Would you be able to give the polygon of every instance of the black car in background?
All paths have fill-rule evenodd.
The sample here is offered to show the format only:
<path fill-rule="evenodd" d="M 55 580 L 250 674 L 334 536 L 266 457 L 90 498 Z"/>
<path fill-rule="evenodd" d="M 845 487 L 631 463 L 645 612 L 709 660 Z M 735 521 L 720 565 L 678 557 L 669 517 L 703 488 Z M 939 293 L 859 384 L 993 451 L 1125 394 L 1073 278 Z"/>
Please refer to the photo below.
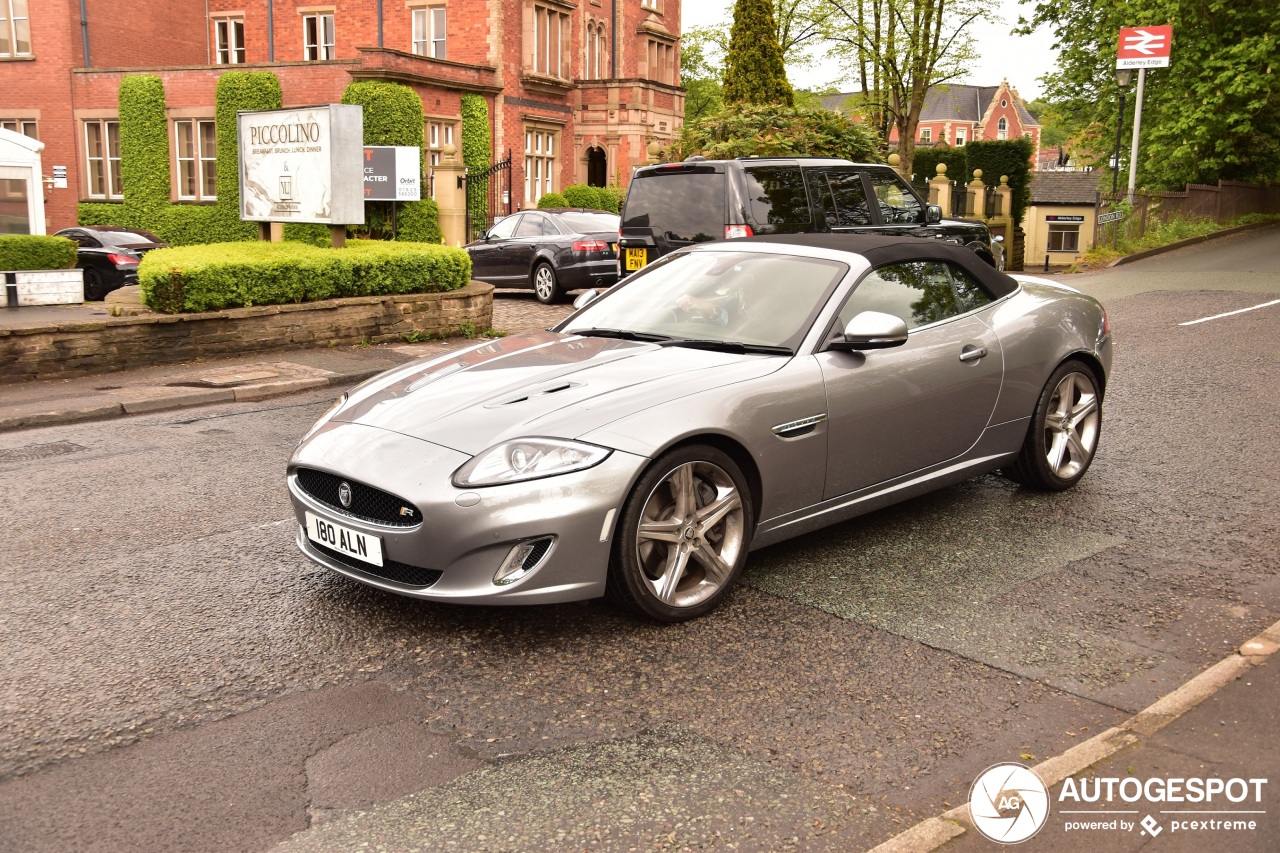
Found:
<path fill-rule="evenodd" d="M 169 246 L 153 234 L 147 231 L 110 226 L 78 226 L 58 231 L 55 236 L 70 238 L 77 243 L 77 267 L 83 270 L 85 300 L 100 301 L 110 292 L 124 286 L 138 284 L 137 273 L 140 258 L 148 251 Z"/>
<path fill-rule="evenodd" d="M 943 220 L 941 209 L 920 199 L 911 186 L 889 166 L 828 158 L 746 158 L 734 160 L 709 160 L 697 154 L 681 162 L 645 166 L 634 172 L 622 212 L 620 272 L 626 276 L 671 252 L 695 243 L 755 236 L 823 232 L 933 238 L 969 248 L 996 269 L 1004 270 L 1004 248 L 981 221 Z"/>
<path fill-rule="evenodd" d="M 465 247 L 473 261 L 473 278 L 500 287 L 533 289 L 538 300 L 546 304 L 562 301 L 567 291 L 612 285 L 617 279 L 617 248 L 619 216 L 600 210 L 554 208 L 524 211 L 500 219 L 476 241 Z"/>

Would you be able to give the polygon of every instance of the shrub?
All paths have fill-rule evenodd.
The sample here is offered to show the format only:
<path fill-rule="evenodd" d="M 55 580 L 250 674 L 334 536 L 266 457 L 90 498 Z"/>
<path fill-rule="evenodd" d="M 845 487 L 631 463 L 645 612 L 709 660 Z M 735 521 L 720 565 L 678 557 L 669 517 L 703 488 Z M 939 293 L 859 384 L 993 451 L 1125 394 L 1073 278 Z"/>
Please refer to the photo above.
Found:
<path fill-rule="evenodd" d="M 616 187 L 594 187 L 582 184 L 577 184 L 566 187 L 563 192 L 563 196 L 568 202 L 568 206 L 596 209 L 616 214 L 620 213 L 622 200 L 625 194 Z"/>
<path fill-rule="evenodd" d="M 971 174 L 967 169 L 967 162 L 964 146 L 953 147 L 941 145 L 931 148 L 915 148 L 913 164 L 914 180 L 919 183 L 936 178 L 936 164 L 945 163 L 947 167 L 946 177 L 951 180 L 967 181 L 971 179 Z"/>
<path fill-rule="evenodd" d="M 873 131 L 861 122 L 831 111 L 768 105 L 762 106 L 739 105 L 727 107 L 719 112 L 686 127 L 670 154 L 675 161 L 696 153 L 715 159 L 758 156 L 818 156 L 844 158 L 858 162 L 882 162 L 880 141 Z"/>
<path fill-rule="evenodd" d="M 581 205 L 574 205 L 570 204 L 569 200 L 565 195 L 554 192 L 549 192 L 542 195 L 538 202 L 538 208 L 542 209 L 559 208 L 564 208 Z"/>
<path fill-rule="evenodd" d="M 326 249 L 301 243 L 235 243 L 180 247 L 154 251 L 145 255 L 139 269 L 142 298 L 150 308 L 168 313 L 192 312 L 258 305 L 294 303 L 340 297 L 447 291 L 464 286 L 471 277 L 471 260 L 465 251 L 433 244 L 352 240 L 344 250 Z"/>
<path fill-rule="evenodd" d="M 76 266 L 77 246 L 75 242 L 65 237 L 34 235 L 0 235 L 0 271 L 26 271 L 66 269 Z"/>
<path fill-rule="evenodd" d="M 982 182 L 989 187 L 999 186 L 1001 175 L 1007 175 L 1012 192 L 1012 218 L 1016 224 L 1021 223 L 1030 198 L 1031 158 L 1034 149 L 1031 140 L 1024 138 L 1010 140 L 974 141 L 965 146 L 966 172 L 963 180 L 970 181 L 974 170 L 981 169 L 983 173 Z"/>

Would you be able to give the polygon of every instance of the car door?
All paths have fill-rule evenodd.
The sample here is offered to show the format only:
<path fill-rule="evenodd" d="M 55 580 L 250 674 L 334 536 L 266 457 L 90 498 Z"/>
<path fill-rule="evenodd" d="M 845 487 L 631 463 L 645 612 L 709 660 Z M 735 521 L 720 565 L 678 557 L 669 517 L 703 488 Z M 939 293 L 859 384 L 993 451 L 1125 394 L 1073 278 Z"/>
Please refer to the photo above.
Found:
<path fill-rule="evenodd" d="M 837 497 L 956 458 L 974 446 L 989 422 L 1002 388 L 1003 362 L 1000 341 L 982 316 L 990 299 L 960 267 L 942 261 L 917 261 L 885 265 L 867 273 L 842 307 L 832 336 L 843 334 L 843 326 L 862 311 L 880 311 L 904 318 L 909 328 L 908 342 L 898 347 L 861 352 L 825 351 L 817 355 L 826 385 L 828 401 L 828 460 L 824 499 Z"/>
<path fill-rule="evenodd" d="M 853 233 L 866 232 L 874 225 L 866 186 L 859 170 L 850 168 L 828 167 L 819 169 L 806 169 L 804 172 L 812 206 L 817 217 L 817 230 L 841 233 Z"/>
<path fill-rule="evenodd" d="M 535 255 L 544 243 L 552 242 L 558 234 L 558 230 L 545 214 L 530 211 L 524 214 L 516 228 L 512 239 L 508 241 L 504 247 L 503 264 L 513 281 L 524 281 L 532 284 L 530 276 Z"/>
<path fill-rule="evenodd" d="M 518 214 L 498 220 L 488 231 L 485 238 L 468 246 L 467 250 L 473 261 L 473 279 L 494 284 L 506 284 L 512 275 L 504 268 L 504 248 L 512 236 L 522 214 Z"/>

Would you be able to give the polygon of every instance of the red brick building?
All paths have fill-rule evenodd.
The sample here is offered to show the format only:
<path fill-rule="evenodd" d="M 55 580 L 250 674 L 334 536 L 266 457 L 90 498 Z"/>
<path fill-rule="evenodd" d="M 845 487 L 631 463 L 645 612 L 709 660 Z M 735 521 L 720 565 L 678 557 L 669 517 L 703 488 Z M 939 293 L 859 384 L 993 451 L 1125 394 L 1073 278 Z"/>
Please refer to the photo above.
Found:
<path fill-rule="evenodd" d="M 285 107 L 337 102 L 351 80 L 387 80 L 410 85 L 422 98 L 429 162 L 448 144 L 461 145 L 460 96 L 475 93 L 488 101 L 495 161 L 513 153 L 513 207 L 531 207 L 543 193 L 575 183 L 625 184 L 652 140 L 665 145 L 680 132 L 684 93 L 678 84 L 679 0 L 0 0 L 0 126 L 44 141 L 43 168 L 48 176 L 56 165 L 66 167 L 67 188 L 45 187 L 47 230 L 74 225 L 78 202 L 119 200 L 118 91 L 121 77 L 136 73 L 154 74 L 164 79 L 173 162 L 174 202 L 207 202 L 212 182 L 180 180 L 179 156 L 194 163 L 197 175 L 212 157 L 215 82 L 224 70 L 271 70 L 280 79 Z"/>

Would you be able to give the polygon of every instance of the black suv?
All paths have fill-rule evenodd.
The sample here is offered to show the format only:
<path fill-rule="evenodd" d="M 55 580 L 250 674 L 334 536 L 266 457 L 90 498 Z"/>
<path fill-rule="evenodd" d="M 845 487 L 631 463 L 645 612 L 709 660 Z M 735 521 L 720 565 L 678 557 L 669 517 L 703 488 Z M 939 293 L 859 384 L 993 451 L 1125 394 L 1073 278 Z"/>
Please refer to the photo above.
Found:
<path fill-rule="evenodd" d="M 716 161 L 695 155 L 682 162 L 641 167 L 634 173 L 621 215 L 619 273 L 626 275 L 675 250 L 694 243 L 751 236 L 822 232 L 863 233 L 937 238 L 968 247 L 997 269 L 1004 269 L 1004 249 L 982 222 L 943 220 L 940 207 L 924 203 L 910 186 L 889 166 L 820 158 L 756 158 Z"/>

